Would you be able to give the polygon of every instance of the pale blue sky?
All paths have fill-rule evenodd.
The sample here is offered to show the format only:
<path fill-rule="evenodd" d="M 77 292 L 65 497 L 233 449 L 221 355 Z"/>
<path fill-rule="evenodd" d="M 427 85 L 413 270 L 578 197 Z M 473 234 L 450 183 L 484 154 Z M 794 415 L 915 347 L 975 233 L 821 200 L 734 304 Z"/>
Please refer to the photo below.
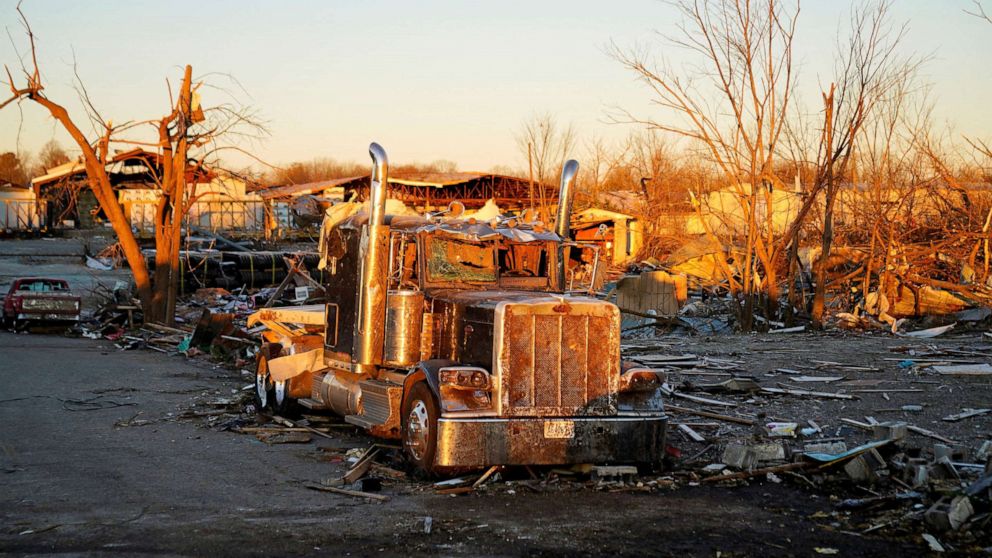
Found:
<path fill-rule="evenodd" d="M 396 163 L 448 159 L 464 170 L 486 170 L 496 165 L 525 166 L 513 138 L 523 120 L 537 112 L 552 111 L 562 122 L 572 122 L 583 140 L 596 136 L 620 139 L 630 128 L 605 123 L 605 110 L 612 105 L 649 112 L 647 91 L 603 51 L 611 39 L 621 45 L 654 42 L 655 50 L 677 61 L 681 53 L 658 44 L 654 31 L 671 32 L 676 19 L 671 7 L 657 0 L 576 1 L 506 0 L 486 2 L 452 1 L 172 1 L 86 2 L 55 0 L 24 0 L 23 8 L 35 28 L 48 95 L 80 112 L 71 85 L 73 49 L 81 75 L 101 113 L 117 122 L 161 116 L 167 109 L 166 76 L 176 83 L 182 64 L 191 63 L 195 73 L 222 72 L 236 76 L 270 124 L 271 138 L 254 149 L 262 158 L 277 163 L 323 157 L 366 162 L 368 141 L 380 141 Z M 906 52 L 931 53 L 936 57 L 925 67 L 924 76 L 934 84 L 939 119 L 957 133 L 992 138 L 992 114 L 987 105 L 992 83 L 992 26 L 962 13 L 971 0 L 895 0 L 894 19 L 910 23 Z M 803 3 L 796 46 L 804 92 L 814 106 L 819 83 L 829 78 L 838 23 L 846 23 L 847 1 L 810 0 Z M 69 141 L 38 107 L 25 102 L 22 115 L 13 107 L 0 112 L 0 152 L 20 148 L 35 152 L 53 136 L 68 146 Z M 0 0 L 0 22 L 23 47 L 13 0 Z M 0 63 L 16 62 L 7 37 L 0 42 Z M 210 103 L 215 92 L 204 91 L 204 103 Z"/>

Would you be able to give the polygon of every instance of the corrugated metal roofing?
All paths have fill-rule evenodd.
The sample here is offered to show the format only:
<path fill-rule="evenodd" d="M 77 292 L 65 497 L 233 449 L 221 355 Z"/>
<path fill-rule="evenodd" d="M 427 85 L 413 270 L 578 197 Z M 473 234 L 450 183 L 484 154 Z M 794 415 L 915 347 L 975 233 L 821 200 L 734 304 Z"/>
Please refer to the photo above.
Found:
<path fill-rule="evenodd" d="M 441 188 L 463 184 L 486 178 L 494 178 L 524 182 L 528 179 L 490 173 L 472 172 L 398 172 L 390 174 L 389 183 L 410 186 Z M 272 187 L 257 191 L 265 199 L 292 197 L 317 193 L 335 187 L 351 183 L 360 183 L 370 180 L 370 175 L 357 176 L 316 182 Z"/>
<path fill-rule="evenodd" d="M 300 184 L 294 184 L 263 189 L 256 192 L 264 199 L 269 199 L 300 196 L 318 193 L 353 181 L 366 180 L 370 177 L 367 175 L 361 176 L 349 177 L 323 181 Z"/>
<path fill-rule="evenodd" d="M 31 181 L 33 185 L 42 184 L 55 181 L 76 174 L 85 173 L 85 165 L 80 161 L 70 161 L 61 165 L 48 169 L 46 174 L 35 178 Z"/>
<path fill-rule="evenodd" d="M 428 172 L 426 173 L 398 173 L 390 176 L 389 181 L 394 183 L 413 186 L 425 186 L 442 187 L 461 184 L 491 176 L 496 176 L 489 173 L 467 172 Z"/>

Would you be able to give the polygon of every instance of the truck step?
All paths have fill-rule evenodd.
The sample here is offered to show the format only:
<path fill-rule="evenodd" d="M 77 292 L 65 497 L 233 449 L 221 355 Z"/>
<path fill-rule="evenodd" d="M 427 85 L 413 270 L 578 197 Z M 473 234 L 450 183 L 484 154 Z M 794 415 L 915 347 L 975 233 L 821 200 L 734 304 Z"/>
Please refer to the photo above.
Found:
<path fill-rule="evenodd" d="M 382 426 L 384 423 L 371 420 L 362 415 L 348 415 L 343 418 L 345 422 L 362 428 L 367 429 L 377 426 Z"/>
<path fill-rule="evenodd" d="M 312 410 L 322 410 L 327 408 L 320 401 L 310 398 L 305 398 L 300 400 L 299 398 L 298 403 L 305 408 Z"/>
<path fill-rule="evenodd" d="M 402 396 L 402 385 L 376 380 L 367 380 L 360 383 L 361 393 L 361 414 L 344 416 L 344 421 L 366 429 L 376 427 L 398 427 L 399 421 L 399 403 Z"/>

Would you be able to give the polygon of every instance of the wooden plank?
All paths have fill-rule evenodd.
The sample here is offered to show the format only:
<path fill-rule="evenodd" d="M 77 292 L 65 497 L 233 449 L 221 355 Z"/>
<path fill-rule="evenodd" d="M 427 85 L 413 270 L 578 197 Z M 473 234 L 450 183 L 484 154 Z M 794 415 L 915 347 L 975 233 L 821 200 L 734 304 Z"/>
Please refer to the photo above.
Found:
<path fill-rule="evenodd" d="M 365 498 L 385 502 L 391 500 L 388 496 L 339 488 L 330 486 L 307 484 L 306 487 L 313 490 L 328 492 L 360 498 Z"/>
<path fill-rule="evenodd" d="M 926 391 L 926 390 L 915 388 L 902 388 L 898 389 L 861 389 L 849 390 L 853 393 L 921 393 Z"/>
<path fill-rule="evenodd" d="M 959 365 L 937 366 L 933 366 L 933 369 L 941 375 L 960 376 L 992 376 L 992 366 L 986 363 L 978 365 Z"/>
<path fill-rule="evenodd" d="M 765 393 L 784 395 L 807 396 L 812 397 L 836 399 L 853 400 L 858 398 L 852 395 L 846 394 L 793 389 L 787 389 L 764 387 L 760 390 Z"/>
<path fill-rule="evenodd" d="M 677 427 L 693 440 L 697 442 L 705 443 L 706 439 L 695 431 L 689 426 L 685 424 L 681 424 Z"/>
<path fill-rule="evenodd" d="M 804 375 L 790 378 L 788 379 L 791 381 L 803 383 L 818 382 L 828 383 L 847 379 L 843 376 L 810 376 Z"/>
<path fill-rule="evenodd" d="M 970 418 L 987 414 L 992 412 L 992 409 L 964 409 L 963 412 L 956 414 L 947 416 L 942 419 L 943 421 L 954 422 Z"/>
<path fill-rule="evenodd" d="M 719 414 L 706 411 L 691 409 L 668 404 L 664 407 L 668 411 L 687 414 L 729 422 L 750 426 L 754 424 L 754 420 L 745 418 Z"/>
<path fill-rule="evenodd" d="M 341 478 L 342 484 L 351 484 L 364 477 L 371 467 L 374 458 L 379 449 L 371 445 L 359 458 L 346 474 Z"/>
<path fill-rule="evenodd" d="M 859 422 L 852 419 L 845 418 L 841 418 L 840 422 L 863 429 L 867 430 L 871 430 L 873 428 L 871 424 Z"/>
<path fill-rule="evenodd" d="M 957 444 L 955 440 L 950 439 L 940 435 L 932 431 L 928 430 L 912 425 L 907 425 L 908 430 L 921 435 L 952 445 Z"/>
<path fill-rule="evenodd" d="M 700 481 L 705 483 L 744 479 L 768 474 L 795 470 L 809 467 L 810 463 L 800 462 L 798 463 L 792 463 L 768 467 L 726 475 L 719 474 L 705 478 Z"/>
<path fill-rule="evenodd" d="M 298 424 L 291 420 L 276 415 L 272 415 L 272 420 L 277 423 L 285 426 L 292 427 L 301 428 L 328 439 L 337 440 L 337 438 L 319 430 L 305 425 Z"/>
<path fill-rule="evenodd" d="M 481 485 L 493 475 L 499 468 L 499 466 L 492 466 L 477 480 L 471 485 L 471 488 L 474 489 Z"/>
<path fill-rule="evenodd" d="M 671 396 L 680 398 L 699 403 L 709 405 L 727 407 L 736 407 L 736 403 L 725 402 L 681 393 L 669 390 L 667 394 Z"/>

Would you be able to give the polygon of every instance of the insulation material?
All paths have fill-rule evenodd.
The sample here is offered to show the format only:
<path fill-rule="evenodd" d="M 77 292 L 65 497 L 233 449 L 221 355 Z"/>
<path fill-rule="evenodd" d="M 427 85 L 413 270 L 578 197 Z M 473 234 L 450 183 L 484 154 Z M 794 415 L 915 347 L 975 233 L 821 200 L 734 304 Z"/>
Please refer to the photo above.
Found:
<path fill-rule="evenodd" d="M 305 352 L 276 358 L 268 361 L 269 373 L 272 381 L 284 381 L 309 371 L 313 371 L 324 368 L 323 353 L 323 349 L 321 348 Z"/>

